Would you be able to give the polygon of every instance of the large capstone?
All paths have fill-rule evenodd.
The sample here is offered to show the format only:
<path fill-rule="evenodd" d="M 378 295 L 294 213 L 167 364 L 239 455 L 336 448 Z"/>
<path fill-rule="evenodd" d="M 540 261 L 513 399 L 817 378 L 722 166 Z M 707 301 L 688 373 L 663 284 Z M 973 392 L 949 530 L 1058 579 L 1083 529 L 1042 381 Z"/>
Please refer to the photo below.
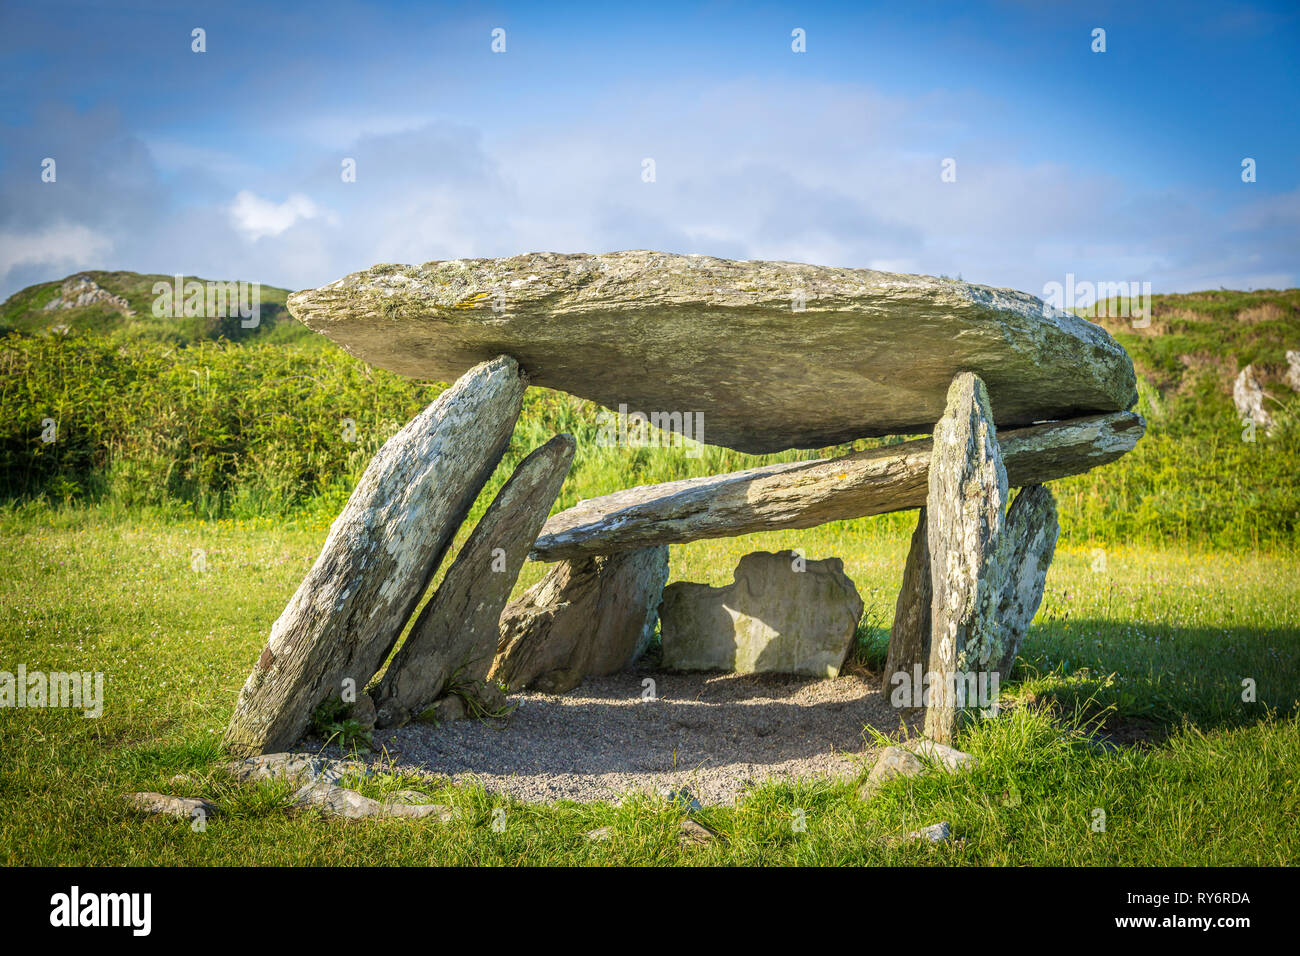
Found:
<path fill-rule="evenodd" d="M 460 259 L 415 265 L 380 265 L 288 298 L 290 313 L 370 364 L 421 379 L 454 380 L 475 364 L 503 353 L 516 357 L 532 382 L 646 416 L 667 430 L 750 453 L 824 447 L 867 436 L 929 432 L 943 414 L 948 384 L 959 371 L 975 371 L 986 384 L 1000 428 L 1129 409 L 1136 401 L 1136 378 L 1128 355 L 1103 329 L 1025 293 L 940 278 L 784 262 L 742 261 L 644 251 L 597 255 L 538 253 L 500 259 Z"/>

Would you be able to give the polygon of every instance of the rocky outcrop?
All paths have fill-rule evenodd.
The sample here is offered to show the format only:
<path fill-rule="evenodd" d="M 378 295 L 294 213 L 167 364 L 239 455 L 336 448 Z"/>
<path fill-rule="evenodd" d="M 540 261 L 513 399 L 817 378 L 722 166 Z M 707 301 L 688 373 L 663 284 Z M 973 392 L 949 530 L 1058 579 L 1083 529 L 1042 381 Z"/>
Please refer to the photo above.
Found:
<path fill-rule="evenodd" d="M 126 299 L 114 294 L 95 283 L 88 275 L 82 274 L 67 278 L 62 284 L 59 295 L 43 306 L 45 311 L 61 310 L 94 305 L 102 305 L 129 316 L 136 315 Z"/>
<path fill-rule="evenodd" d="M 1274 424 L 1272 415 L 1266 404 L 1268 397 L 1253 365 L 1248 364 L 1238 375 L 1233 385 L 1233 401 L 1238 413 L 1244 421 L 1249 420 L 1258 429 L 1262 429 L 1266 434 L 1271 432 Z"/>
<path fill-rule="evenodd" d="M 572 435 L 554 437 L 523 460 L 484 514 L 413 626 L 403 645 L 390 663 L 375 695 L 379 726 L 402 724 L 440 697 L 453 679 L 465 684 L 482 683 L 492 665 L 499 638 L 499 620 L 530 548 L 565 480 L 577 445 Z"/>
<path fill-rule="evenodd" d="M 642 653 L 654 634 L 659 604 L 668 572 L 668 548 L 653 547 L 573 562 L 561 562 L 518 600 L 507 606 L 501 617 L 498 652 L 488 679 L 515 690 L 526 688 L 557 694 L 577 686 L 585 676 L 614 673 L 628 666 Z"/>
<path fill-rule="evenodd" d="M 672 432 L 703 415 L 705 441 L 752 453 L 828 446 L 865 436 L 928 433 L 942 413 L 947 384 L 958 371 L 971 369 L 982 375 L 1003 428 L 1129 409 L 1136 401 L 1136 380 L 1129 356 L 1103 329 L 1027 294 L 941 278 L 779 262 L 739 262 L 703 256 L 631 251 L 596 255 L 539 253 L 502 259 L 460 259 L 411 265 L 380 265 L 288 298 L 292 315 L 373 365 L 422 379 L 454 380 L 474 364 L 504 352 L 516 357 L 533 382 L 617 408 L 622 405 L 655 417 Z"/>
<path fill-rule="evenodd" d="M 521 408 L 525 382 L 514 359 L 499 357 L 474 368 L 392 438 L 376 454 L 332 527 L 319 557 L 272 629 L 270 639 L 242 690 L 224 738 L 228 750 L 245 755 L 286 749 L 301 737 L 315 708 L 328 698 L 340 696 L 346 679 L 359 692 L 386 658 L 417 605 L 474 500 L 502 456 Z"/>
<path fill-rule="evenodd" d="M 637 487 L 584 501 L 548 519 L 531 553 L 535 559 L 550 561 L 636 548 L 781 529 L 813 527 L 828 522 L 920 507 L 926 504 L 933 440 L 921 439 L 850 454 L 836 459 L 776 464 L 733 473 Z M 1145 424 L 1135 413 L 1121 413 L 1050 423 L 999 434 L 999 445 L 1011 486 L 1025 486 L 1083 472 L 1118 458 L 1133 448 L 1144 432 Z"/>
<path fill-rule="evenodd" d="M 838 557 L 810 561 L 790 550 L 776 553 L 756 552 L 744 556 L 735 568 L 733 584 L 718 588 L 690 582 L 676 582 L 665 589 L 660 614 L 664 666 L 681 670 L 719 670 L 740 673 L 772 672 L 822 677 L 837 677 L 853 640 L 864 604 Z"/>

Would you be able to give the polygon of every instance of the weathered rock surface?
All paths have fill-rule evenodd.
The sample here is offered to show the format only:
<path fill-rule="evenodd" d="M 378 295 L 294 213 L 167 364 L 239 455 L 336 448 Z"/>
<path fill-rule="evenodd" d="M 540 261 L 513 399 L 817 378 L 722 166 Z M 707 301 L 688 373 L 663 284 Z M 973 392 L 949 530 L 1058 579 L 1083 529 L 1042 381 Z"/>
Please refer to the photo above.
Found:
<path fill-rule="evenodd" d="M 432 705 L 416 716 L 421 721 L 441 724 L 463 719 L 468 716 L 467 709 L 464 699 L 455 695 L 447 695 L 438 700 Z"/>
<path fill-rule="evenodd" d="M 859 787 L 858 796 L 863 799 L 869 799 L 885 783 L 898 777 L 918 777 L 925 771 L 925 766 L 915 754 L 902 747 L 890 746 L 883 749 L 864 783 Z"/>
<path fill-rule="evenodd" d="M 150 816 L 168 816 L 192 820 L 197 819 L 204 819 L 217 813 L 217 807 L 210 802 L 201 798 L 185 798 L 153 792 L 135 792 L 122 795 L 122 799 L 136 812 Z"/>
<path fill-rule="evenodd" d="M 986 571 L 1005 518 L 1008 484 L 986 391 L 978 376 L 966 372 L 953 379 L 944 416 L 935 426 L 927 506 L 927 534 L 932 570 L 931 646 L 928 671 L 931 682 L 924 734 L 939 743 L 951 741 L 962 705 L 960 680 L 954 686 L 951 675 L 990 670 L 1003 654 L 997 643 L 996 617 L 999 593 Z"/>
<path fill-rule="evenodd" d="M 744 262 L 642 251 L 598 255 L 537 253 L 509 258 L 436 261 L 419 266 L 383 264 L 288 298 L 288 308 L 299 320 L 369 363 L 412 377 L 453 380 L 476 363 L 506 352 L 518 359 L 534 384 L 560 389 L 616 409 L 622 403 L 648 414 L 702 412 L 706 441 L 752 453 L 823 447 L 870 435 L 928 433 L 942 413 L 947 385 L 959 370 L 976 370 L 986 382 L 1003 428 L 1127 409 L 1136 402 L 1135 375 L 1128 355 L 1103 329 L 1071 314 L 1048 308 L 1035 296 L 947 279 L 780 262 Z"/>
<path fill-rule="evenodd" d="M 482 683 L 491 667 L 499 639 L 499 620 L 531 546 L 558 495 L 570 466 L 577 443 L 571 435 L 559 435 L 535 450 L 521 462 L 474 529 L 388 667 L 375 695 L 379 726 L 400 725 L 441 696 L 451 680 Z"/>
<path fill-rule="evenodd" d="M 917 663 L 923 667 L 928 664 L 931 631 L 931 607 L 932 594 L 930 561 L 926 535 L 927 531 L 926 511 L 922 507 L 912 536 L 895 610 L 886 662 L 882 673 L 881 692 L 888 695 L 896 686 L 900 674 L 910 682 Z M 911 707 L 920 707 L 922 702 L 913 700 Z"/>
<path fill-rule="evenodd" d="M 1057 510 L 1053 494 L 1043 484 L 1022 488 L 1009 509 L 997 546 L 995 566 L 990 573 L 999 592 L 995 622 L 999 631 L 995 643 L 1001 650 L 993 669 L 1003 681 L 1008 678 L 1024 637 L 1041 603 L 1047 573 L 1052 560 L 1059 532 Z"/>
<path fill-rule="evenodd" d="M 336 760 L 305 753 L 282 752 L 258 755 L 225 763 L 224 769 L 238 781 L 249 782 L 264 780 L 281 780 L 295 782 L 336 783 L 346 775 L 353 774 L 366 775 L 370 772 L 364 763 L 358 761 Z"/>
<path fill-rule="evenodd" d="M 1288 350 L 1285 354 L 1288 365 L 1287 371 L 1285 375 L 1285 380 L 1288 386 L 1294 391 L 1300 392 L 1300 350 Z"/>
<path fill-rule="evenodd" d="M 681 670 L 720 670 L 741 673 L 771 672 L 835 678 L 851 645 L 864 604 L 838 557 L 807 562 L 790 550 L 776 553 L 756 552 L 743 556 L 735 569 L 733 584 L 718 588 L 690 582 L 677 582 L 664 589 L 660 615 L 664 667 Z"/>
<path fill-rule="evenodd" d="M 488 679 L 516 690 L 526 687 L 557 694 L 577 686 L 585 676 L 611 674 L 629 665 L 643 652 L 654 632 L 659 604 L 668 573 L 668 548 L 652 547 L 606 556 L 596 556 L 577 562 L 561 562 L 520 598 L 508 605 L 501 616 L 498 652 Z"/>
<path fill-rule="evenodd" d="M 1239 374 L 1234 382 L 1233 393 L 1233 401 L 1238 413 L 1244 420 L 1249 419 L 1258 428 L 1268 432 L 1273 428 L 1273 418 L 1266 404 L 1267 397 L 1254 366 L 1248 364 Z"/>
<path fill-rule="evenodd" d="M 977 764 L 976 758 L 972 755 L 941 743 L 924 738 L 915 738 L 900 745 L 914 755 L 928 759 L 945 772 L 953 773 L 968 769 L 973 769 Z"/>
<path fill-rule="evenodd" d="M 514 359 L 499 357 L 474 368 L 392 438 L 378 451 L 331 529 L 320 556 L 275 624 L 267 645 L 242 690 L 224 738 L 230 751 L 244 755 L 285 749 L 301 737 L 317 704 L 341 692 L 344 679 L 351 678 L 359 691 L 378 669 L 406 624 L 473 501 L 503 454 L 520 410 L 526 384 Z"/>
<path fill-rule="evenodd" d="M 943 843 L 949 841 L 951 834 L 951 829 L 949 823 L 945 821 L 925 827 L 920 830 L 909 832 L 905 839 L 909 841 L 914 841 L 928 843 Z"/>
<path fill-rule="evenodd" d="M 1040 605 L 1059 530 L 1055 500 L 1046 486 L 1034 485 L 1020 490 L 1010 508 L 982 572 L 996 596 L 996 614 L 990 625 L 996 632 L 994 643 L 1003 649 L 996 665 L 987 669 L 1003 680 L 1009 676 L 1020 646 Z M 932 573 L 926 537 L 927 514 L 923 508 L 914 533 L 897 602 L 888 654 L 881 682 L 882 693 L 889 695 L 893 705 L 907 710 L 921 706 L 925 671 L 929 664 L 931 635 Z"/>
<path fill-rule="evenodd" d="M 81 274 L 65 279 L 60 289 L 60 294 L 44 306 L 44 311 L 62 310 L 93 305 L 103 305 L 129 316 L 135 315 L 126 299 L 110 292 L 93 281 L 89 275 Z"/>
<path fill-rule="evenodd" d="M 447 806 L 437 804 L 404 802 L 401 798 L 423 797 L 410 790 L 397 794 L 392 798 L 382 801 L 369 798 L 356 791 L 325 783 L 315 783 L 302 788 L 294 796 L 294 807 L 300 809 L 317 809 L 325 816 L 352 820 L 379 817 L 391 817 L 417 819 L 432 819 L 446 824 L 455 818 L 455 811 Z"/>
<path fill-rule="evenodd" d="M 587 500 L 548 519 L 530 555 L 536 560 L 551 561 L 650 546 L 772 530 L 813 527 L 827 522 L 925 506 L 933 441 L 921 439 L 825 460 L 784 463 L 725 474 L 638 487 Z M 1011 486 L 1024 486 L 1082 472 L 1114 460 L 1131 450 L 1144 433 L 1146 423 L 1134 413 L 1118 413 L 1039 425 L 998 435 Z"/>
<path fill-rule="evenodd" d="M 373 699 L 369 694 L 359 693 L 348 717 L 356 721 L 363 730 L 371 730 L 375 728 L 377 723 L 377 713 Z"/>
<path fill-rule="evenodd" d="M 711 844 L 717 840 L 717 834 L 712 830 L 693 818 L 688 817 L 679 822 L 678 841 L 680 846 L 703 846 Z"/>

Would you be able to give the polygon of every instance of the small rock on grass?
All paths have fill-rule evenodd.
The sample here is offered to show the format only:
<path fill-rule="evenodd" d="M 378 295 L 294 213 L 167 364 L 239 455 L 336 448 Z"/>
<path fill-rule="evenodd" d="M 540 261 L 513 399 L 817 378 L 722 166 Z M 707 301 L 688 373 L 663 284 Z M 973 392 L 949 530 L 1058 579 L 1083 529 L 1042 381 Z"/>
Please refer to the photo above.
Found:
<path fill-rule="evenodd" d="M 398 801 L 396 797 L 412 795 L 412 791 L 400 792 L 383 801 L 373 800 L 355 791 L 325 783 L 316 783 L 304 787 L 295 794 L 294 806 L 302 809 L 317 808 L 324 816 L 355 820 L 378 817 L 397 817 L 417 819 L 433 818 L 442 823 L 450 822 L 455 816 L 455 811 L 443 805 L 435 804 L 420 804 Z"/>
<path fill-rule="evenodd" d="M 866 780 L 859 789 L 858 794 L 861 799 L 868 799 L 886 782 L 897 777 L 916 777 L 925 772 L 926 766 L 922 758 L 934 762 L 942 772 L 954 773 L 966 768 L 973 768 L 977 762 L 973 756 L 945 745 L 923 738 L 887 747 L 879 755 Z"/>
<path fill-rule="evenodd" d="M 714 832 L 697 821 L 688 817 L 680 822 L 678 838 L 679 845 L 685 846 L 694 845 L 706 845 L 715 841 L 718 837 Z"/>
<path fill-rule="evenodd" d="M 888 847 L 895 848 L 907 844 L 917 842 L 929 844 L 937 844 L 949 842 L 951 835 L 951 828 L 949 823 L 945 821 L 925 827 L 917 831 L 912 831 L 903 836 L 894 836 L 885 838 L 881 842 Z"/>
<path fill-rule="evenodd" d="M 338 761 L 306 754 L 292 753 L 271 753 L 225 763 L 225 769 L 239 781 L 283 780 L 334 783 L 349 773 L 368 774 L 369 770 L 363 763 L 356 761 Z"/>
<path fill-rule="evenodd" d="M 612 840 L 614 831 L 612 826 L 603 826 L 584 833 L 587 840 L 594 842 L 607 842 Z"/>
<path fill-rule="evenodd" d="M 978 760 L 972 755 L 943 744 L 924 738 L 906 742 L 902 746 L 913 753 L 932 760 L 940 764 L 949 772 L 955 772 L 967 768 L 974 768 Z"/>
<path fill-rule="evenodd" d="M 152 816 L 164 815 L 192 820 L 198 812 L 207 817 L 213 815 L 217 812 L 216 806 L 204 799 L 179 797 L 153 792 L 135 792 L 122 795 L 122 799 L 138 812 Z"/>
<path fill-rule="evenodd" d="M 703 808 L 702 804 L 694 796 L 688 788 L 677 790 L 670 788 L 660 788 L 660 795 L 670 803 L 678 804 L 690 814 Z"/>
<path fill-rule="evenodd" d="M 897 777 L 916 777 L 924 771 L 924 764 L 915 754 L 901 747 L 889 746 L 882 751 L 864 783 L 860 787 L 858 793 L 860 798 L 865 799 L 873 795 L 882 784 Z"/>
<path fill-rule="evenodd" d="M 950 838 L 951 830 L 949 823 L 945 821 L 940 822 L 926 827 L 918 831 L 913 831 L 907 834 L 907 840 L 918 840 L 933 843 L 940 843 L 945 842 Z"/>

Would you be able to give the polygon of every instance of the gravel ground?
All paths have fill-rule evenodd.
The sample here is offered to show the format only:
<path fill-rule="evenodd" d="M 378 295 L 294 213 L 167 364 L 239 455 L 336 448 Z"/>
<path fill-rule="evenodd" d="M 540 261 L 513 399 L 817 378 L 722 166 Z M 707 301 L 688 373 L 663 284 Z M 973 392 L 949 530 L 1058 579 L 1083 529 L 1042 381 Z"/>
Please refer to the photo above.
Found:
<path fill-rule="evenodd" d="M 476 782 L 526 802 L 612 801 L 631 791 L 658 792 L 686 787 L 702 804 L 732 804 L 746 785 L 774 778 L 855 778 L 864 770 L 866 724 L 891 734 L 899 731 L 899 715 L 866 677 L 850 675 L 831 680 L 771 675 L 729 675 L 634 670 L 603 678 L 592 678 L 563 696 L 523 693 L 510 697 L 520 705 L 506 720 L 460 720 L 440 725 L 412 724 L 394 731 L 378 731 L 373 738 L 399 766 L 451 777 L 458 782 Z M 642 700 L 643 680 L 655 681 L 656 700 Z"/>

